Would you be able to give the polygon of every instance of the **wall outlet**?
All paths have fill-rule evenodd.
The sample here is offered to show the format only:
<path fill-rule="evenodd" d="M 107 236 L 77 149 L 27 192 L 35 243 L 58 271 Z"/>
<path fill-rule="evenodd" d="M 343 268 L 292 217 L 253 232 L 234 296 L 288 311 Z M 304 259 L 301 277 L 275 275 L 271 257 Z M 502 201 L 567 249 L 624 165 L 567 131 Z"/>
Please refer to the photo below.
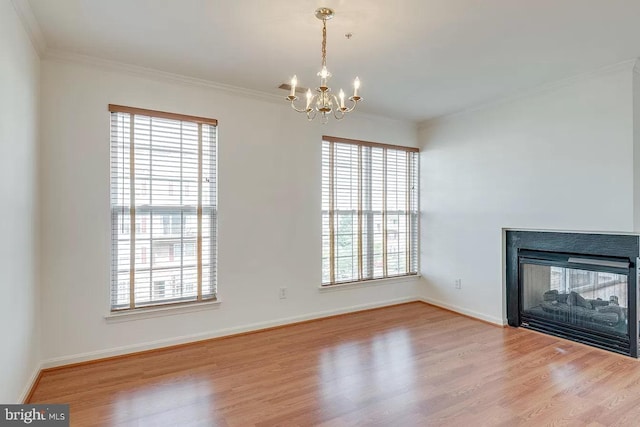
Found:
<path fill-rule="evenodd" d="M 279 298 L 282 299 L 286 299 L 287 297 L 287 289 L 286 287 L 283 287 L 279 288 Z"/>
<path fill-rule="evenodd" d="M 455 288 L 457 289 L 461 289 L 462 285 L 461 283 L 461 279 L 456 279 L 455 282 Z"/>

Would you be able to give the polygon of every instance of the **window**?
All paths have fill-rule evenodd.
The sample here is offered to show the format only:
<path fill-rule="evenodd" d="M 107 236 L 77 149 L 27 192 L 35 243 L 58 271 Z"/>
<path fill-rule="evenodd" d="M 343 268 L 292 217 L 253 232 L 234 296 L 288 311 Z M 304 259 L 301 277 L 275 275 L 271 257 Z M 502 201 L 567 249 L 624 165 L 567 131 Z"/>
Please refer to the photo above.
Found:
<path fill-rule="evenodd" d="M 322 284 L 327 285 L 418 274 L 418 149 L 324 136 L 322 146 L 322 237 L 323 241 Z"/>
<path fill-rule="evenodd" d="M 216 267 L 217 253 L 216 238 L 217 216 L 216 159 L 217 121 L 209 119 L 110 105 L 111 119 L 111 184 L 112 246 L 111 311 L 134 309 L 162 304 L 216 300 Z"/>

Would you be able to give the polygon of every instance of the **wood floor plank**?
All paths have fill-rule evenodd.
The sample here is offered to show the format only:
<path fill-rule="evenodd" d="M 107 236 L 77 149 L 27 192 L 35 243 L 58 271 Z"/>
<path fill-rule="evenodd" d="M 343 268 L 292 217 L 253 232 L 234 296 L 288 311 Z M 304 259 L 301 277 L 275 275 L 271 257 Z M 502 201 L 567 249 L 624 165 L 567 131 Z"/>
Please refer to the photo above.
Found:
<path fill-rule="evenodd" d="M 422 303 L 411 303 L 255 333 L 210 341 L 44 372 L 31 398 L 31 403 L 70 403 L 72 426 L 337 426 L 560 426 L 640 425 L 640 362 L 612 353 L 522 329 L 496 327 Z"/>

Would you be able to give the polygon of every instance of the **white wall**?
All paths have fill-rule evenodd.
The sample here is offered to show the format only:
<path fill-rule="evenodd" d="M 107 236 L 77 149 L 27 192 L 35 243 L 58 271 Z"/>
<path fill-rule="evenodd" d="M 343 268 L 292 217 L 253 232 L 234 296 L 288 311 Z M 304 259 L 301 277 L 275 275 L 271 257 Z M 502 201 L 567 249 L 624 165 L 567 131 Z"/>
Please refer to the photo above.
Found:
<path fill-rule="evenodd" d="M 422 245 L 421 268 L 426 283 L 421 292 L 427 300 L 498 323 L 504 319 L 502 270 L 502 227 L 573 230 L 634 231 L 632 72 L 628 63 L 593 74 L 563 82 L 530 95 L 426 123 L 420 128 L 419 137 L 422 145 L 421 160 Z M 463 287 L 458 291 L 453 284 L 459 277 Z"/>
<path fill-rule="evenodd" d="M 59 60 L 47 60 L 43 62 L 42 91 L 42 210 L 43 347 L 45 366 L 92 358 L 249 328 L 351 309 L 355 307 L 412 299 L 417 295 L 417 280 L 392 281 L 372 286 L 320 292 L 321 264 L 320 152 L 322 134 L 415 146 L 417 137 L 415 124 L 355 115 L 339 123 L 322 126 L 295 114 L 286 103 L 255 99 L 211 88 L 194 86 L 91 65 Z M 107 323 L 103 317 L 108 313 L 110 248 L 109 189 L 109 103 L 211 117 L 219 119 L 219 295 L 222 302 L 216 309 L 120 323 Z M 278 300 L 278 287 L 288 287 L 288 299 Z"/>
<path fill-rule="evenodd" d="M 0 234 L 3 240 L 0 246 L 0 335 L 0 403 L 20 402 L 32 377 L 40 362 L 38 306 L 36 226 L 38 110 L 39 72 L 39 59 L 10 1 L 0 1 L 0 198 L 2 205 L 0 213 Z"/>
<path fill-rule="evenodd" d="M 640 60 L 637 60 L 634 65 L 632 72 L 633 100 L 633 153 L 634 175 L 634 231 L 640 231 Z"/>

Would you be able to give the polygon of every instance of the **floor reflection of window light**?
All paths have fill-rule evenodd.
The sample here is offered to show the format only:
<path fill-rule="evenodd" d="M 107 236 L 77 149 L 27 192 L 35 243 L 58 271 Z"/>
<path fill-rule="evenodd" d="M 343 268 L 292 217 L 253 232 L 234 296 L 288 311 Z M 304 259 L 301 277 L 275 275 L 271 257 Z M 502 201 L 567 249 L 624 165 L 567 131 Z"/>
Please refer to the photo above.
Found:
<path fill-rule="evenodd" d="M 215 416 L 214 392 L 210 381 L 191 379 L 185 379 L 181 381 L 171 381 L 164 384 L 151 385 L 127 392 L 121 393 L 116 402 L 112 418 L 115 424 L 137 422 L 141 425 L 179 425 L 190 423 L 208 421 L 210 426 L 214 426 Z"/>
<path fill-rule="evenodd" d="M 370 394 L 378 392 L 382 390 L 391 393 L 403 393 L 411 389 L 417 374 L 414 363 L 415 356 L 408 332 L 404 330 L 394 330 L 375 337 L 370 341 L 364 341 L 343 343 L 331 348 L 323 350 L 319 358 L 321 397 L 325 403 L 346 409 L 354 403 L 367 399 Z M 405 393 L 405 402 L 411 401 Z"/>

